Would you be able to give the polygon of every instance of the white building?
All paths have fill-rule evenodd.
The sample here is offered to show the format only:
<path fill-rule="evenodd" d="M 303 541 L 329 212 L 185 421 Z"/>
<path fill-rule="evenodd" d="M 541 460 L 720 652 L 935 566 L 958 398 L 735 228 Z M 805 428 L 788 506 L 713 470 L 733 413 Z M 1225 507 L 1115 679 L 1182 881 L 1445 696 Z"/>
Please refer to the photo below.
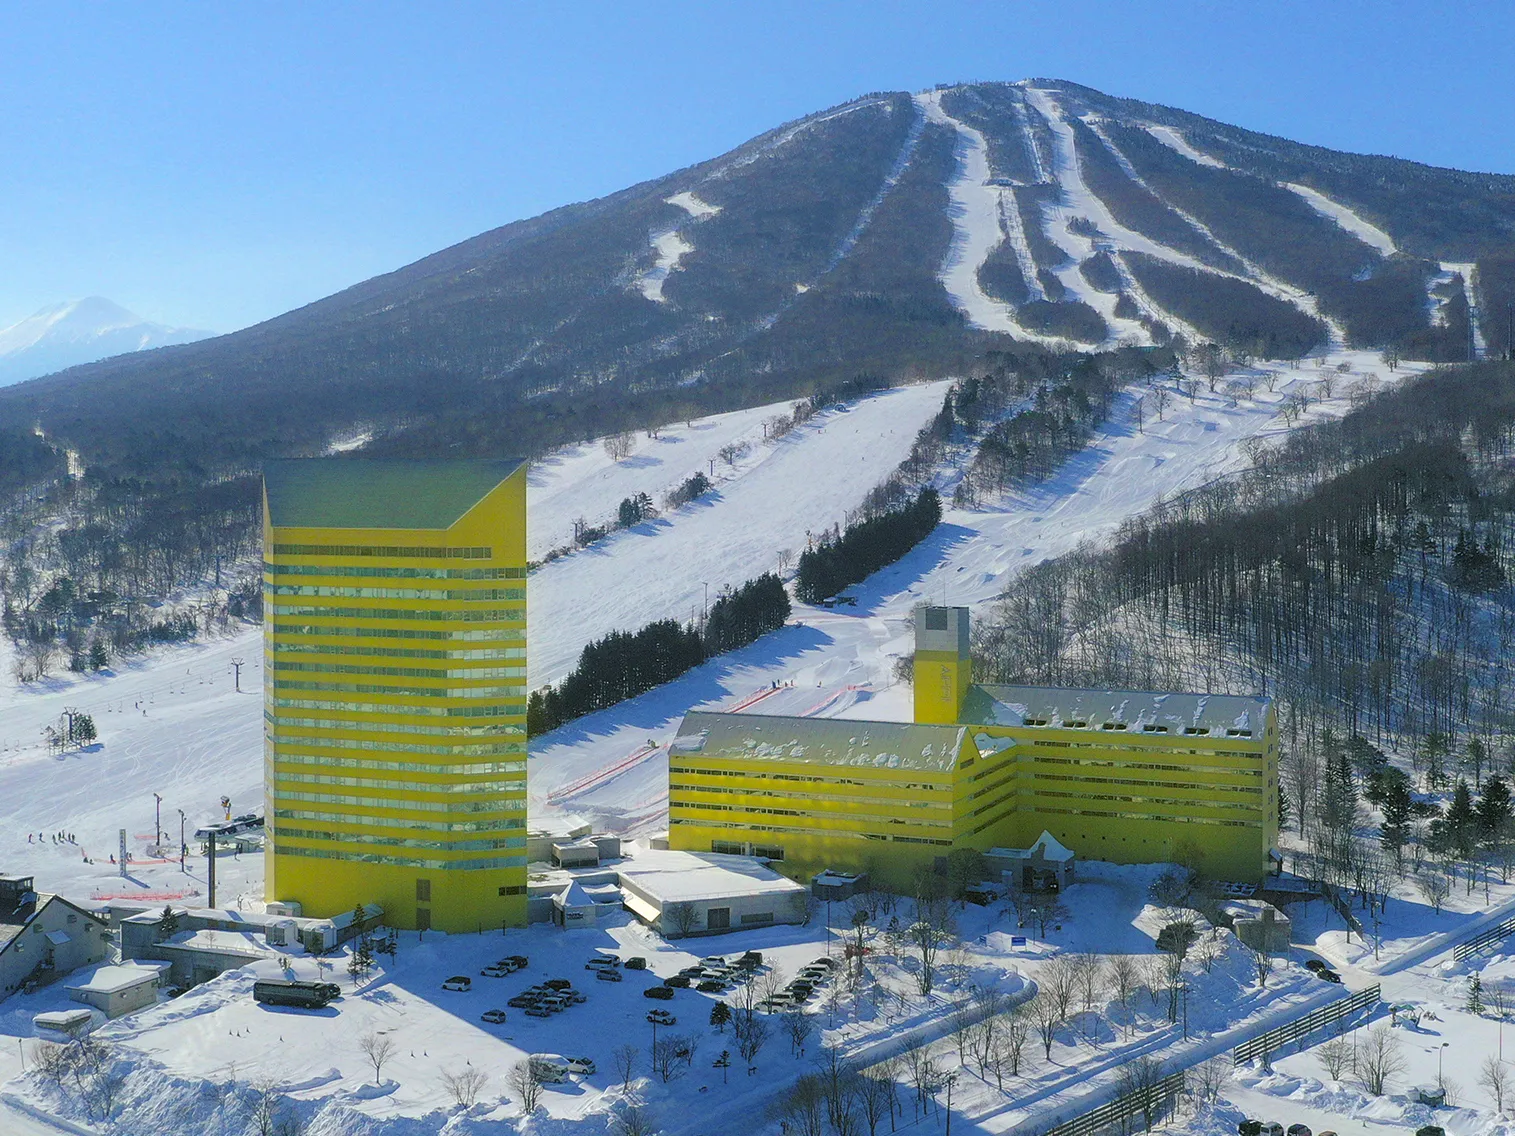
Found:
<path fill-rule="evenodd" d="M 733 855 L 656 850 L 644 852 L 616 867 L 625 907 L 645 923 L 669 938 L 719 933 L 776 924 L 803 924 L 808 916 L 808 890 L 754 859 Z"/>
<path fill-rule="evenodd" d="M 102 1011 L 108 1018 L 113 1019 L 156 1002 L 162 978 L 170 966 L 166 962 L 151 965 L 133 964 L 100 966 L 83 984 L 66 988 L 72 1000 Z"/>

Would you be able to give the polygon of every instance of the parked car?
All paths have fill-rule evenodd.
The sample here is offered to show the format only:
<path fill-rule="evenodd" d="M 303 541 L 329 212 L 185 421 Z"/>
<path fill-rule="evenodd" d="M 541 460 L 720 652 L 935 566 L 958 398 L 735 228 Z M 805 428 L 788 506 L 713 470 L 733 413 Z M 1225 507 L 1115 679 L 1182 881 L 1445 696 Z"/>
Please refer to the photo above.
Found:
<path fill-rule="evenodd" d="M 1301 1123 L 1296 1123 L 1289 1126 L 1287 1130 L 1287 1136 L 1312 1136 L 1312 1130 L 1307 1126 Z"/>
<path fill-rule="evenodd" d="M 561 992 L 563 997 L 566 997 L 570 1003 L 575 1004 L 584 1003 L 587 999 L 587 994 L 582 991 L 574 989 L 570 989 Z"/>
<path fill-rule="evenodd" d="M 708 993 L 718 993 L 724 991 L 726 987 L 726 983 L 715 979 L 707 979 L 700 982 L 696 988 L 698 991 Z"/>
<path fill-rule="evenodd" d="M 605 956 L 596 956 L 587 961 L 585 965 L 585 969 L 593 969 L 614 968 L 620 966 L 620 960 L 614 956 Z"/>
<path fill-rule="evenodd" d="M 524 1012 L 529 1016 L 541 1018 L 550 1017 L 554 1011 L 539 1004 L 532 1004 L 526 1008 Z"/>
<path fill-rule="evenodd" d="M 491 1009 L 481 1015 L 481 1020 L 487 1023 L 494 1024 L 500 1024 L 506 1021 L 506 1014 L 503 1010 L 495 1009 Z"/>
<path fill-rule="evenodd" d="M 676 973 L 688 977 L 696 977 L 703 973 L 704 968 L 700 965 L 696 964 L 681 969 Z"/>
<path fill-rule="evenodd" d="M 523 1009 L 535 1004 L 537 1000 L 537 995 L 529 993 L 523 993 L 510 998 L 507 1002 L 507 1006 L 514 1008 Z"/>
<path fill-rule="evenodd" d="M 748 950 L 743 955 L 739 961 L 743 963 L 758 966 L 762 966 L 763 957 L 761 952 L 754 950 Z"/>
<path fill-rule="evenodd" d="M 691 986 L 691 976 L 684 974 L 676 974 L 665 979 L 664 984 L 669 987 L 683 988 L 687 988 Z"/>
<path fill-rule="evenodd" d="M 1326 969 L 1317 972 L 1320 978 L 1330 983 L 1341 984 L 1342 980 L 1341 976 L 1333 970 Z"/>
<path fill-rule="evenodd" d="M 507 956 L 499 960 L 490 967 L 490 969 L 498 969 L 508 973 L 512 973 L 523 968 L 525 964 L 522 962 L 518 962 L 516 956 Z"/>
<path fill-rule="evenodd" d="M 1284 1129 L 1282 1125 L 1276 1122 L 1270 1122 L 1262 1124 L 1261 1136 L 1285 1136 Z"/>
<path fill-rule="evenodd" d="M 834 970 L 839 964 L 837 960 L 826 956 L 816 958 L 810 965 L 823 967 L 828 970 Z"/>
<path fill-rule="evenodd" d="M 502 966 L 507 962 L 513 964 L 516 969 L 523 969 L 529 965 L 529 961 L 527 957 L 522 955 L 510 955 L 499 961 Z"/>
<path fill-rule="evenodd" d="M 585 1057 L 566 1057 L 565 1061 L 570 1071 L 583 1075 L 593 1075 L 596 1071 L 596 1066 L 592 1059 Z"/>
<path fill-rule="evenodd" d="M 558 1054 L 533 1054 L 529 1056 L 530 1068 L 536 1080 L 542 1083 L 561 1083 L 567 1081 L 570 1071 L 568 1062 Z"/>
<path fill-rule="evenodd" d="M 638 956 L 625 959 L 624 965 L 625 969 L 632 970 L 647 970 L 647 962 L 645 958 Z"/>
<path fill-rule="evenodd" d="M 571 988 L 571 981 L 566 979 L 556 978 L 547 980 L 541 985 L 553 990 L 565 990 Z"/>
<path fill-rule="evenodd" d="M 701 965 L 707 967 L 723 967 L 727 964 L 724 956 L 707 956 L 699 961 Z"/>
<path fill-rule="evenodd" d="M 1312 958 L 1304 961 L 1305 968 L 1313 972 L 1318 973 L 1324 970 L 1329 969 L 1326 963 L 1317 958 Z"/>
<path fill-rule="evenodd" d="M 497 965 L 492 965 L 486 967 L 481 970 L 481 976 L 496 978 L 502 978 L 507 976 L 513 971 Z"/>
<path fill-rule="evenodd" d="M 673 987 L 666 985 L 650 986 L 643 991 L 644 997 L 662 1000 L 670 1000 L 676 995 Z"/>
<path fill-rule="evenodd" d="M 623 980 L 623 977 L 619 970 L 610 968 L 602 968 L 597 970 L 597 978 L 602 981 L 619 982 Z"/>
<path fill-rule="evenodd" d="M 650 1012 L 646 1015 L 646 1020 L 650 1023 L 665 1026 L 671 1026 L 676 1024 L 677 1019 L 673 1014 L 665 1010 L 657 1009 Z"/>
<path fill-rule="evenodd" d="M 468 976 L 456 975 L 446 979 L 442 985 L 443 990 L 466 992 L 471 989 L 471 980 Z"/>

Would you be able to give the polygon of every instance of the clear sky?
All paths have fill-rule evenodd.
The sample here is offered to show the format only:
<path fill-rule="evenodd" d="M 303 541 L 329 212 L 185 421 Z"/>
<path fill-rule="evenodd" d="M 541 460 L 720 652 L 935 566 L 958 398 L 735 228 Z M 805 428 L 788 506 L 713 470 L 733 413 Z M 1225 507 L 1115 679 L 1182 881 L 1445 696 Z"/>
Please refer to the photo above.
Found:
<path fill-rule="evenodd" d="M 1515 173 L 1515 4 L 1312 0 L 1302 3 L 1099 0 L 960 2 L 563 3 L 358 3 L 0 3 L 0 327 L 54 301 L 99 293 L 160 322 L 228 331 L 269 317 L 503 223 L 607 192 L 715 155 L 776 124 L 875 89 L 919 90 L 939 82 L 1058 77 L 1308 142 L 1465 168 Z"/>

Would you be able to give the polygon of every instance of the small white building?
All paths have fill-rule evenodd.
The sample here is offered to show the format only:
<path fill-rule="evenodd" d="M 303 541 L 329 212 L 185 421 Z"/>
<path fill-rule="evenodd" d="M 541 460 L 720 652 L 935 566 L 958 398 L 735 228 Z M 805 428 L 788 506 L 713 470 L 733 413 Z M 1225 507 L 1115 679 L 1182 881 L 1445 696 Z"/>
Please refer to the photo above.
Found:
<path fill-rule="evenodd" d="M 111 1020 L 156 1002 L 160 985 L 165 971 L 169 969 L 168 962 L 149 965 L 139 964 L 107 965 L 97 968 L 87 981 L 79 985 L 66 987 L 71 999 L 101 1011 Z"/>
<path fill-rule="evenodd" d="M 992 848 L 983 855 L 991 868 L 999 872 L 1002 882 L 1013 891 L 1061 890 L 1073 882 L 1076 859 L 1075 854 L 1047 831 L 1043 831 L 1028 849 Z"/>
<path fill-rule="evenodd" d="M 601 907 L 578 881 L 574 881 L 553 897 L 553 922 L 566 929 L 596 927 Z"/>
<path fill-rule="evenodd" d="M 804 886 L 780 875 L 761 861 L 748 857 L 711 853 L 655 850 L 644 852 L 616 867 L 625 907 L 645 923 L 669 937 L 704 935 L 776 924 L 803 924 L 808 914 L 808 892 Z"/>

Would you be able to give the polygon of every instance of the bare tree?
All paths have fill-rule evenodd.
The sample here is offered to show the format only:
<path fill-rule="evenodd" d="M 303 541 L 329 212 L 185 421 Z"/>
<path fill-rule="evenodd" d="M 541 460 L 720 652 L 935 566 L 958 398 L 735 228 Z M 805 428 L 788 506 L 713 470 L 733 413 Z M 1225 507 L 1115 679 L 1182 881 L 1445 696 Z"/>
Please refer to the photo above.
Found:
<path fill-rule="evenodd" d="M 464 1108 L 473 1107 L 487 1080 L 487 1074 L 481 1069 L 470 1065 L 460 1071 L 443 1071 L 442 1078 L 444 1087 L 457 1105 Z"/>
<path fill-rule="evenodd" d="M 781 1028 L 790 1041 L 792 1055 L 799 1055 L 813 1028 L 812 1017 L 800 1009 L 792 1009 L 781 1015 Z"/>
<path fill-rule="evenodd" d="M 1219 1098 L 1232 1076 L 1233 1064 L 1227 1057 L 1219 1056 L 1202 1062 L 1186 1071 L 1185 1078 L 1187 1092 L 1196 1102 L 1203 1105 L 1214 1104 Z"/>
<path fill-rule="evenodd" d="M 870 1069 L 858 1079 L 856 1095 L 869 1136 L 877 1136 L 879 1125 L 886 1116 L 893 1118 L 896 1102 L 896 1080 L 899 1073 L 898 1058 L 889 1058 Z"/>
<path fill-rule="evenodd" d="M 800 1136 L 825 1136 L 827 1120 L 824 1093 L 818 1077 L 812 1074 L 805 1074 L 797 1079 L 792 1088 L 774 1107 L 771 1114 L 773 1118 L 780 1121 L 786 1130 Z"/>
<path fill-rule="evenodd" d="M 623 1086 L 623 1091 L 629 1091 L 630 1082 L 633 1077 L 639 1052 L 638 1046 L 627 1043 L 616 1048 L 613 1055 L 616 1069 L 622 1080 Z"/>
<path fill-rule="evenodd" d="M 1343 1034 L 1326 1041 L 1318 1048 L 1317 1053 L 1331 1080 L 1339 1081 L 1343 1072 L 1353 1063 L 1354 1056 L 1352 1040 Z"/>
<path fill-rule="evenodd" d="M 688 1063 L 687 1057 L 689 1053 L 685 1039 L 681 1036 L 665 1033 L 652 1044 L 650 1051 L 651 1069 L 663 1083 L 667 1083 L 683 1073 Z"/>
<path fill-rule="evenodd" d="M 542 1082 L 532 1061 L 528 1058 L 517 1062 L 512 1068 L 507 1079 L 508 1086 L 521 1101 L 523 1115 L 529 1116 L 534 1113 L 540 1102 L 543 1089 Z"/>
<path fill-rule="evenodd" d="M 630 431 L 623 431 L 606 436 L 603 441 L 604 449 L 612 461 L 618 462 L 629 456 L 635 444 L 635 435 Z"/>
<path fill-rule="evenodd" d="M 1442 907 L 1452 890 L 1451 882 L 1445 874 L 1437 871 L 1420 872 L 1416 877 L 1416 885 L 1421 894 L 1432 907 L 1434 912 L 1439 913 Z"/>
<path fill-rule="evenodd" d="M 681 901 L 663 906 L 660 923 L 666 932 L 671 930 L 676 937 L 686 937 L 699 925 L 699 911 L 693 904 Z"/>
<path fill-rule="evenodd" d="M 1265 987 L 1267 979 L 1273 968 L 1273 957 L 1265 950 L 1251 947 L 1250 952 L 1257 977 L 1259 987 Z"/>
<path fill-rule="evenodd" d="M 1018 1005 L 1004 1015 L 997 1039 L 997 1051 L 1001 1062 L 1008 1067 L 1010 1075 L 1019 1076 L 1025 1046 L 1029 1038 L 1033 1020 L 1022 1005 Z"/>
<path fill-rule="evenodd" d="M 394 1040 L 386 1034 L 370 1032 L 360 1036 L 358 1048 L 375 1070 L 375 1085 L 379 1084 L 383 1065 L 394 1055 L 396 1048 Z"/>
<path fill-rule="evenodd" d="M 1044 1056 L 1050 1060 L 1050 1055 L 1057 1029 L 1063 1023 L 1063 1018 L 1054 999 L 1048 996 L 1045 989 L 1042 989 L 1024 1005 L 1044 1049 Z"/>
<path fill-rule="evenodd" d="M 750 1066 L 766 1042 L 770 1031 L 767 1020 L 759 1015 L 746 1019 L 739 1017 L 733 1021 L 733 1029 L 739 1054 Z"/>
<path fill-rule="evenodd" d="M 922 997 L 929 997 L 935 984 L 938 957 L 944 945 L 950 940 L 945 930 L 933 921 L 919 919 L 907 929 L 906 937 L 920 965 L 916 973 L 917 986 Z"/>
<path fill-rule="evenodd" d="M 1510 1088 L 1509 1066 L 1495 1054 L 1489 1054 L 1480 1067 L 1478 1084 L 1486 1090 L 1495 1102 L 1495 1112 L 1503 1113 L 1503 1101 Z"/>
<path fill-rule="evenodd" d="M 1150 1132 L 1161 1110 L 1163 1077 L 1161 1063 L 1153 1057 L 1140 1057 L 1122 1064 L 1119 1074 L 1119 1082 L 1121 1095 L 1132 1099 L 1141 1113 L 1145 1131 Z"/>
<path fill-rule="evenodd" d="M 1106 970 L 1110 982 L 1118 999 L 1123 1007 L 1128 1007 L 1130 998 L 1139 982 L 1138 970 L 1135 959 L 1128 955 L 1117 955 L 1110 958 Z"/>
<path fill-rule="evenodd" d="M 1165 412 L 1171 401 L 1171 395 L 1166 387 L 1160 385 L 1154 386 L 1144 399 L 1150 399 L 1152 410 L 1161 422 L 1164 418 Z"/>
<path fill-rule="evenodd" d="M 1400 1053 L 1397 1039 L 1386 1026 L 1380 1025 L 1368 1031 L 1358 1053 L 1357 1067 L 1364 1089 L 1376 1096 L 1382 1096 L 1389 1079 L 1404 1069 L 1404 1062 Z"/>
<path fill-rule="evenodd" d="M 1037 975 L 1038 986 L 1042 996 L 1047 997 L 1054 1005 L 1058 1021 L 1062 1022 L 1067 1020 L 1081 984 L 1076 964 L 1068 956 L 1058 955 L 1045 964 Z"/>
<path fill-rule="evenodd" d="M 649 1112 L 634 1104 L 628 1104 L 624 1107 L 613 1111 L 610 1118 L 610 1130 L 613 1136 L 654 1136 L 658 1129 L 656 1123 Z"/>

